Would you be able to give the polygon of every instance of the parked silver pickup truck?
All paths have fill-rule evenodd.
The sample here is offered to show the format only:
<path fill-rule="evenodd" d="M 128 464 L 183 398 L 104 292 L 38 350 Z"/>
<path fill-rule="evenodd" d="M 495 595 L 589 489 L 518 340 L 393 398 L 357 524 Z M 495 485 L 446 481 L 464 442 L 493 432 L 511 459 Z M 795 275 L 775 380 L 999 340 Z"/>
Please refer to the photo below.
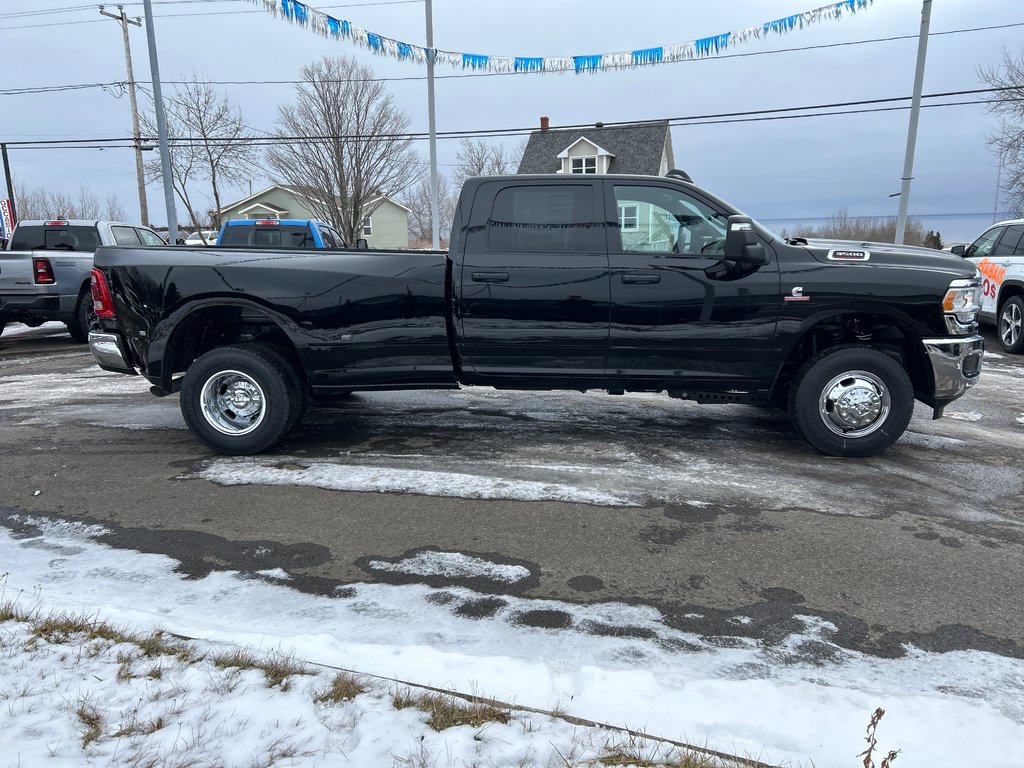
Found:
<path fill-rule="evenodd" d="M 91 220 L 26 220 L 18 223 L 13 231 L 6 250 L 0 251 L 0 334 L 6 324 L 20 322 L 34 327 L 48 321 L 64 321 L 73 340 L 86 343 L 91 316 L 90 276 L 95 248 L 104 245 L 163 246 L 165 242 L 154 230 L 128 223 Z"/>

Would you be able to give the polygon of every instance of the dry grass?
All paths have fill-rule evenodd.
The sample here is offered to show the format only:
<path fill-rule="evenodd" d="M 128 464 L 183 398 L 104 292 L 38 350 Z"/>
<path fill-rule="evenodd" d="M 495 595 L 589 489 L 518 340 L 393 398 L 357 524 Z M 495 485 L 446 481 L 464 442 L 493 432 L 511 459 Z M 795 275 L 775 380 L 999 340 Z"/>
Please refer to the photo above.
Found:
<path fill-rule="evenodd" d="M 430 691 L 416 692 L 407 689 L 394 692 L 392 703 L 396 709 L 414 707 L 428 714 L 427 725 L 436 731 L 462 725 L 477 727 L 493 722 L 508 724 L 511 719 L 511 712 L 507 709 L 496 707 L 492 703 L 471 697 L 467 699 Z"/>
<path fill-rule="evenodd" d="M 283 690 L 289 690 L 291 677 L 303 675 L 313 675 L 317 673 L 292 657 L 282 654 L 274 654 L 261 658 L 250 652 L 237 649 L 229 652 L 215 655 L 211 658 L 215 666 L 221 668 L 258 669 L 264 671 L 267 687 L 279 687 Z"/>
<path fill-rule="evenodd" d="M 74 710 L 76 716 L 83 727 L 82 742 L 83 749 L 102 735 L 102 716 L 99 710 L 89 698 L 82 698 L 78 702 Z"/>
<path fill-rule="evenodd" d="M 332 680 L 330 687 L 319 692 L 314 698 L 315 703 L 330 703 L 339 704 L 346 701 L 350 701 L 366 691 L 366 687 L 353 675 L 349 673 L 338 673 Z"/>

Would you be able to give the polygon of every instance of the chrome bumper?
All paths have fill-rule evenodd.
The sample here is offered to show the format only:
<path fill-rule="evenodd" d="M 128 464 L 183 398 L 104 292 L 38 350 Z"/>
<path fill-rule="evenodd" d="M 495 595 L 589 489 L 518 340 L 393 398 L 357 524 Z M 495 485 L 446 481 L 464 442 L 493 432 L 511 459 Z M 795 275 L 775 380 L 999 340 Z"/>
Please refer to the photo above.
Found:
<path fill-rule="evenodd" d="M 97 363 L 102 369 L 116 372 L 127 373 L 135 375 L 137 371 L 128 363 L 129 357 L 124 347 L 122 339 L 119 335 L 94 331 L 90 331 L 89 336 L 90 351 Z"/>
<path fill-rule="evenodd" d="M 984 338 L 979 335 L 965 337 L 953 337 L 926 339 L 922 340 L 931 363 L 935 385 L 934 397 L 937 409 L 958 398 L 977 382 L 981 370 L 984 350 Z"/>

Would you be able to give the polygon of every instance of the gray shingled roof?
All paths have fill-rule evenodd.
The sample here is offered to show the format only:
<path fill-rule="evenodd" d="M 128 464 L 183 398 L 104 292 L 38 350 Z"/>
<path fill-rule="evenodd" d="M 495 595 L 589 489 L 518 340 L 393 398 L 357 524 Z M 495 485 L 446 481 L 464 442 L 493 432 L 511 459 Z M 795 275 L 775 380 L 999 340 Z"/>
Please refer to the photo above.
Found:
<path fill-rule="evenodd" d="M 631 126 L 605 127 L 591 127 L 580 129 L 553 129 L 532 132 L 518 169 L 518 173 L 554 173 L 560 170 L 561 164 L 558 155 L 581 137 L 586 138 L 614 155 L 609 166 L 609 173 L 659 175 L 661 160 L 669 135 L 669 125 L 667 120 Z M 674 165 L 670 140 L 668 146 L 669 169 Z"/>

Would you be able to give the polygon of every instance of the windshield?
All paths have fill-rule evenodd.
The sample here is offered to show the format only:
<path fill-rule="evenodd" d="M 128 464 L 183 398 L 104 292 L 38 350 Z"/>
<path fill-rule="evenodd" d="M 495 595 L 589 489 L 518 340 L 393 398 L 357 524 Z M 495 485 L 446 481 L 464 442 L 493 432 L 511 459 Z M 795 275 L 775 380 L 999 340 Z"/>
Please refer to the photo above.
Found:
<path fill-rule="evenodd" d="M 237 246 L 277 248 L 316 248 L 315 242 L 308 226 L 296 225 L 266 226 L 255 226 L 238 225 L 225 227 L 224 231 L 218 242 L 218 246 Z"/>

